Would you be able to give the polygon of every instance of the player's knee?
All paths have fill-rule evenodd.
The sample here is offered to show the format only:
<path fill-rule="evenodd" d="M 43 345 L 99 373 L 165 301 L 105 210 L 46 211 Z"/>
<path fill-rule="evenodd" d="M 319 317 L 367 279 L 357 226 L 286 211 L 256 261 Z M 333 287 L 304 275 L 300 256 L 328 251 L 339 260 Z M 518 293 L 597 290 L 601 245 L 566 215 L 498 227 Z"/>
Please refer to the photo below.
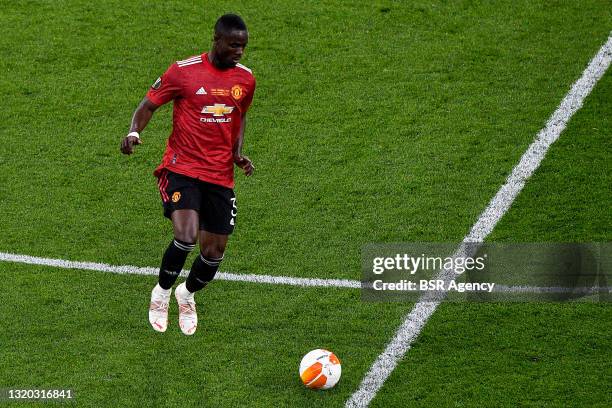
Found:
<path fill-rule="evenodd" d="M 209 258 L 218 259 L 222 259 L 224 255 L 225 245 L 214 244 L 210 244 L 208 245 L 204 245 L 200 248 L 202 256 Z"/>
<path fill-rule="evenodd" d="M 172 213 L 172 218 L 174 237 L 179 240 L 186 242 L 196 242 L 198 235 L 198 214 L 193 210 L 177 210 Z"/>
<path fill-rule="evenodd" d="M 195 243 L 197 239 L 197 228 L 192 228 L 186 227 L 184 228 L 175 228 L 174 235 L 175 239 L 185 242 Z"/>

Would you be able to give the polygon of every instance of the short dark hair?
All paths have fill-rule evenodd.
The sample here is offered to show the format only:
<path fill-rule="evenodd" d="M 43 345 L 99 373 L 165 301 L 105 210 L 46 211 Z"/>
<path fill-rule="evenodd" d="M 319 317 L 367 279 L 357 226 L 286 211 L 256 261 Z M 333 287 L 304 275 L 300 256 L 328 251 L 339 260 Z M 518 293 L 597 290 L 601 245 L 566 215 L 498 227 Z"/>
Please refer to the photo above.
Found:
<path fill-rule="evenodd" d="M 235 14 L 226 14 L 220 17 L 215 24 L 214 31 L 216 35 L 223 34 L 227 34 L 234 30 L 241 31 L 247 31 L 246 25 L 243 19 L 239 16 Z"/>

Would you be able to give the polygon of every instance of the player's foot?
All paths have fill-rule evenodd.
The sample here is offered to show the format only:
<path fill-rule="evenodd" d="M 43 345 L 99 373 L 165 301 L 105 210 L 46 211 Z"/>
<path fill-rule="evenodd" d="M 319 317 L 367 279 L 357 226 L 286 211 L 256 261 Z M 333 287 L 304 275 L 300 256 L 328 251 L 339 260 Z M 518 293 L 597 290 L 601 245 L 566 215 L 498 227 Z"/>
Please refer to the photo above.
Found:
<path fill-rule="evenodd" d="M 159 286 L 159 284 L 152 289 L 149 313 L 149 321 L 154 330 L 161 332 L 165 332 L 168 324 L 168 309 L 171 293 L 171 289 L 165 290 Z"/>
<path fill-rule="evenodd" d="M 184 335 L 193 335 L 197 328 L 197 320 L 196 306 L 194 298 L 194 293 L 189 292 L 186 287 L 185 283 L 181 283 L 175 290 L 175 295 L 179 308 L 179 325 Z"/>

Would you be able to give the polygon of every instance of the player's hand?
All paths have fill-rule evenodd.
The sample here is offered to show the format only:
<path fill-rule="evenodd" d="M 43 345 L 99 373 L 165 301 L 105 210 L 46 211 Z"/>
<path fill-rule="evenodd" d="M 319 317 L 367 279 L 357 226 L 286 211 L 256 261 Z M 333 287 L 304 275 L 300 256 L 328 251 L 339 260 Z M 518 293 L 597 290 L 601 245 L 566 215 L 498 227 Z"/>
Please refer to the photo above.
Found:
<path fill-rule="evenodd" d="M 134 151 L 134 145 L 138 145 L 142 144 L 142 142 L 140 138 L 133 136 L 127 136 L 122 140 L 120 149 L 123 154 L 131 155 Z"/>
<path fill-rule="evenodd" d="M 246 156 L 235 156 L 234 159 L 234 163 L 243 170 L 245 175 L 247 176 L 251 176 L 253 174 L 255 167 L 250 159 Z"/>

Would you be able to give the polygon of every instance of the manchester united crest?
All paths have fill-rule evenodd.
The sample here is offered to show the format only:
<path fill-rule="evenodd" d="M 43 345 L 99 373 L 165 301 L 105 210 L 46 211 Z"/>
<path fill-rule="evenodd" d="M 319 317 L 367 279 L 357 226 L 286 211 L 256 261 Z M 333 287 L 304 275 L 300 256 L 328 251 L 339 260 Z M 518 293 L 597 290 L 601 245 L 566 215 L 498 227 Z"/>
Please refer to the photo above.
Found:
<path fill-rule="evenodd" d="M 243 96 L 244 92 L 243 88 L 239 85 L 234 85 L 231 89 L 231 93 L 232 97 L 236 100 L 240 100 Z"/>
<path fill-rule="evenodd" d="M 181 193 L 179 192 L 174 192 L 172 196 L 172 201 L 173 203 L 177 203 L 180 199 L 181 197 Z"/>

